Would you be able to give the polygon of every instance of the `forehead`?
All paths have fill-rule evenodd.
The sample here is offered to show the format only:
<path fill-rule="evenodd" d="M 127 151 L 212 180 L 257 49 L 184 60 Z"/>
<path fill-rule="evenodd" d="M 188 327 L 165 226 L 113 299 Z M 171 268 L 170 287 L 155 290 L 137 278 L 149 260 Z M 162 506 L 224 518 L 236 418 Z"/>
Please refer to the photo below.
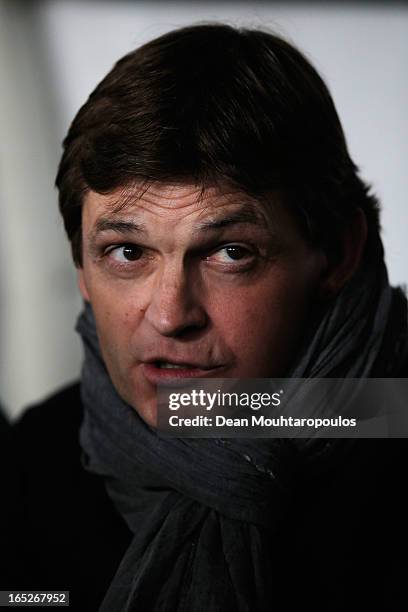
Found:
<path fill-rule="evenodd" d="M 124 189 L 119 189 L 109 194 L 104 195 L 91 191 L 86 194 L 84 201 L 83 211 L 85 219 L 92 224 L 96 222 L 101 218 L 117 218 L 135 215 L 145 218 L 146 222 L 152 217 L 156 220 L 174 221 L 194 219 L 195 221 L 217 217 L 219 213 L 232 210 L 244 212 L 249 221 L 257 219 L 266 223 L 267 210 L 259 201 L 236 189 L 212 187 L 204 188 L 190 184 L 154 184 L 144 188 L 139 185 Z"/>
<path fill-rule="evenodd" d="M 83 209 L 83 226 L 89 230 L 107 230 L 111 224 L 128 219 L 150 229 L 164 223 L 178 228 L 179 224 L 196 229 L 221 228 L 223 224 L 244 223 L 266 227 L 277 224 L 278 218 L 288 215 L 278 203 L 278 194 L 271 195 L 267 205 L 237 189 L 213 187 L 204 188 L 191 184 L 166 184 L 156 183 L 145 187 L 138 185 L 116 190 L 108 194 L 99 194 L 91 190 L 85 195 Z"/>

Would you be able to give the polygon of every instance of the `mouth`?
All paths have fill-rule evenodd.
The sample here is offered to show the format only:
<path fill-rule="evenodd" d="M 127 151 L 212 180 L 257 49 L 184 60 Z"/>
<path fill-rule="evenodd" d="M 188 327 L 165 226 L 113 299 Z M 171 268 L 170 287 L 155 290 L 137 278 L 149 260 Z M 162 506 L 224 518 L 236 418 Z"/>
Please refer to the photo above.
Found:
<path fill-rule="evenodd" d="M 219 365 L 213 366 L 184 362 L 172 362 L 162 359 L 158 359 L 148 362 L 144 362 L 142 366 L 145 377 L 153 384 L 158 384 L 173 380 L 177 380 L 191 378 L 202 378 L 215 375 L 213 373 L 219 373 L 223 366 Z"/>

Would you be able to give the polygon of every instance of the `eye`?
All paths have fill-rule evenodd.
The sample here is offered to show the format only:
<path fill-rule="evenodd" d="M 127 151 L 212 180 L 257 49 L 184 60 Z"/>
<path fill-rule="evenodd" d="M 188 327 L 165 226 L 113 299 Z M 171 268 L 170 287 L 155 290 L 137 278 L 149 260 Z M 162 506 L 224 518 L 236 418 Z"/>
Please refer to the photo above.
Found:
<path fill-rule="evenodd" d="M 141 248 L 133 244 L 123 244 L 125 245 L 120 245 L 113 248 L 108 252 L 108 255 L 113 258 L 116 262 L 121 263 L 132 262 L 137 260 L 141 258 L 143 252 Z"/>
<path fill-rule="evenodd" d="M 243 258 L 249 254 L 248 250 L 241 246 L 235 245 L 231 245 L 233 246 L 228 246 L 224 249 L 229 258 L 233 260 L 239 260 Z"/>
<path fill-rule="evenodd" d="M 223 247 L 214 253 L 209 257 L 215 262 L 230 264 L 236 261 L 248 261 L 248 259 L 252 258 L 254 254 L 247 248 L 241 245 L 228 245 Z"/>

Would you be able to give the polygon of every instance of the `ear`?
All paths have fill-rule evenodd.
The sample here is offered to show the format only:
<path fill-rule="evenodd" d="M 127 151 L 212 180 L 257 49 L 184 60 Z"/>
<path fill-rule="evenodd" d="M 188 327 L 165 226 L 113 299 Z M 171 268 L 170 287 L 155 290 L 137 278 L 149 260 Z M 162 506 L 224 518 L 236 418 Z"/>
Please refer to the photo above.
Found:
<path fill-rule="evenodd" d="M 329 266 L 322 280 L 320 287 L 320 292 L 322 297 L 334 297 L 355 273 L 359 266 L 363 255 L 367 237 L 367 222 L 365 214 L 360 207 L 358 208 L 343 233 L 341 247 L 341 254 L 339 260 Z"/>
<path fill-rule="evenodd" d="M 78 285 L 80 292 L 82 296 L 85 301 L 90 302 L 90 300 L 88 290 L 86 284 L 83 268 L 77 268 L 77 277 Z"/>

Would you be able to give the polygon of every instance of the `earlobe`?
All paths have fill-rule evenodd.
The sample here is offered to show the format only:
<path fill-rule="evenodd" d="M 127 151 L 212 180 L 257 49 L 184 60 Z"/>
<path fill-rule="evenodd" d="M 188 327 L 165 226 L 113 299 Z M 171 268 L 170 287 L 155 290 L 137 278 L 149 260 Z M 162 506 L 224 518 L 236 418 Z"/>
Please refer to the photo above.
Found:
<path fill-rule="evenodd" d="M 82 296 L 85 301 L 90 302 L 89 294 L 87 289 L 83 268 L 78 268 L 77 271 L 77 275 L 78 285 L 80 292 Z"/>
<path fill-rule="evenodd" d="M 357 270 L 361 261 L 367 239 L 367 222 L 365 214 L 359 207 L 354 214 L 350 222 L 346 227 L 343 233 L 341 245 L 341 255 L 338 261 L 328 268 L 327 272 L 321 283 L 320 292 L 322 297 L 334 297 L 351 278 Z"/>

